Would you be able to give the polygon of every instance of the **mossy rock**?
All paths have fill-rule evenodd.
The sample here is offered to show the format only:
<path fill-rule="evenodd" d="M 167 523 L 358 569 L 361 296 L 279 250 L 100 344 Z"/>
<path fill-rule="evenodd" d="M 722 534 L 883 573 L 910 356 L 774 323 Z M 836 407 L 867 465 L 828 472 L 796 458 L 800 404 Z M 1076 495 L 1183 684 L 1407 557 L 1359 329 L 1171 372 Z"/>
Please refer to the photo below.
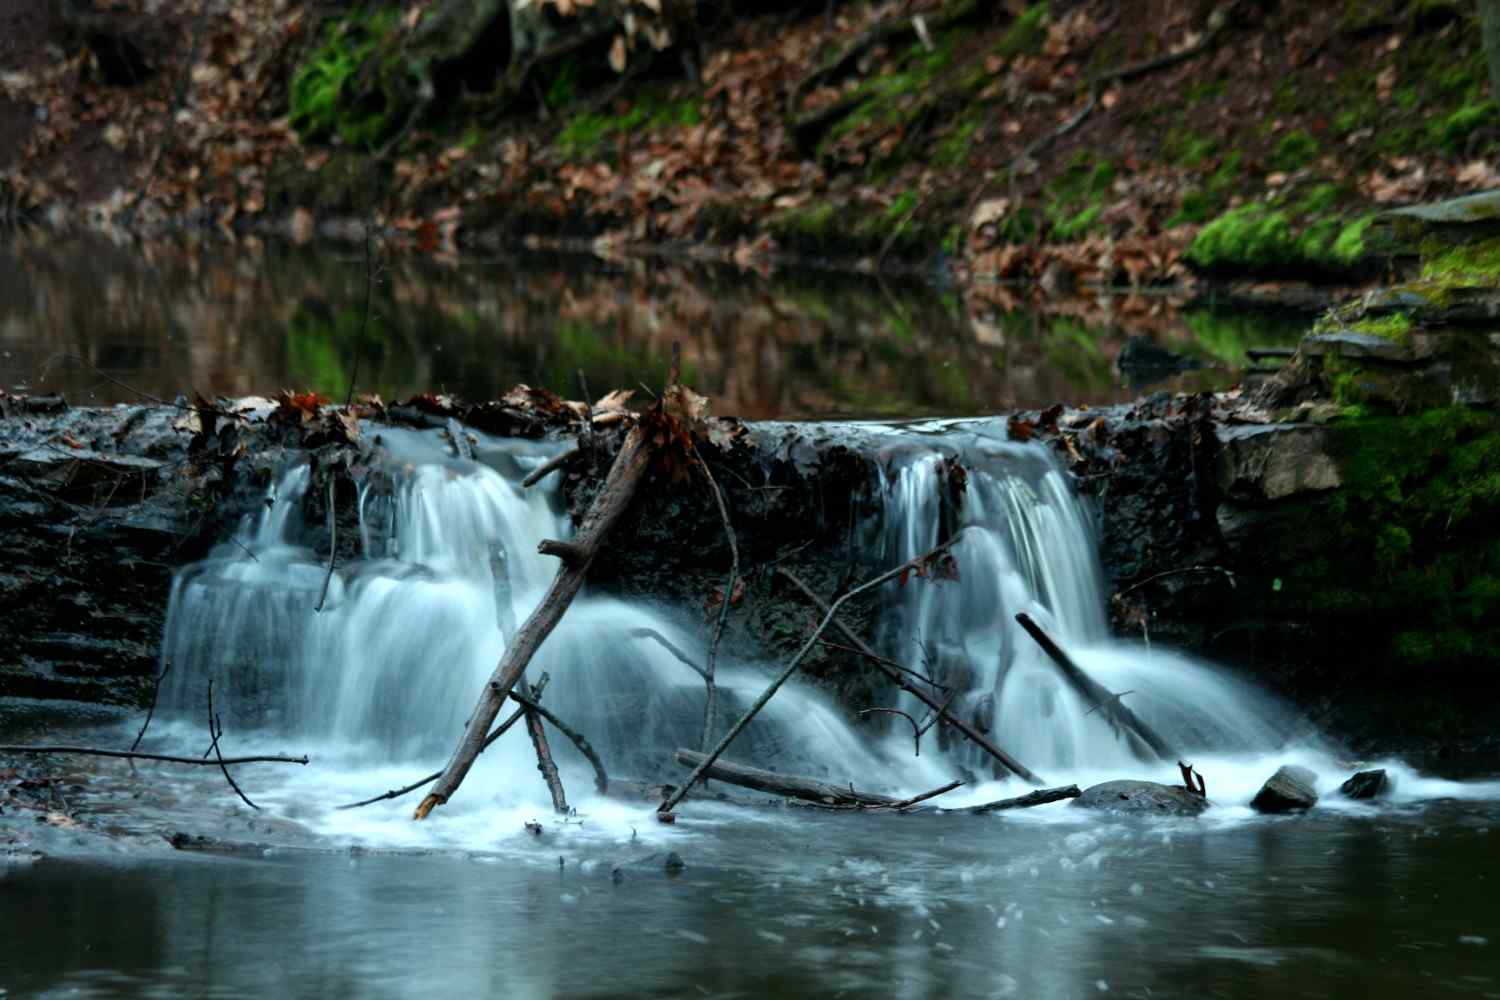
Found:
<path fill-rule="evenodd" d="M 1435 246 L 1452 247 L 1500 238 L 1500 189 L 1439 202 L 1390 210 L 1377 214 L 1366 237 L 1372 249 L 1387 256 L 1414 256 L 1432 252 Z"/>

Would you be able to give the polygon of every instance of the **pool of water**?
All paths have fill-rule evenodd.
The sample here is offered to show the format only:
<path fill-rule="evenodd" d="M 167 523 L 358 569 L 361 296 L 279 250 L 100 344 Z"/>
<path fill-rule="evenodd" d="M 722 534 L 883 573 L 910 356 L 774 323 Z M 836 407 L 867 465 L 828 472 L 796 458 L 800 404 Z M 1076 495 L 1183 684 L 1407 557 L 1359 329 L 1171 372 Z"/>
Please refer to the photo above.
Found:
<path fill-rule="evenodd" d="M 402 782 L 420 767 L 358 767 L 354 751 L 327 746 L 308 768 L 243 767 L 239 781 L 264 810 L 251 814 L 212 770 L 73 760 L 69 807 L 115 836 L 106 844 L 47 827 L 46 860 L 0 869 L 0 988 L 15 996 L 355 996 L 470 995 L 521 997 L 719 996 L 1322 997 L 1500 996 L 1500 905 L 1495 888 L 1500 786 L 1492 780 L 1441 781 L 1399 767 L 1396 798 L 1376 807 L 1326 798 L 1308 815 L 1268 818 L 1244 808 L 1257 776 L 1274 762 L 1201 761 L 1217 805 L 1201 818 L 1132 820 L 1098 816 L 1061 804 L 995 816 L 846 814 L 688 802 L 675 826 L 657 824 L 649 807 L 584 796 L 572 820 L 549 817 L 541 782 L 517 769 L 485 775 L 486 759 L 454 801 L 421 825 L 410 821 L 411 798 L 345 813 L 331 805 Z M 213 836 L 242 846 L 230 855 L 173 851 L 164 836 L 177 830 Z M 1015 792 L 1003 785 L 954 792 L 955 805 Z M 186 723 L 156 738 L 187 750 Z M 664 854 L 675 851 L 687 867 L 675 876 L 664 871 Z M 564 767 L 571 788 L 587 788 L 582 771 Z"/>
<path fill-rule="evenodd" d="M 350 384 L 388 400 L 430 390 L 488 400 L 519 381 L 580 395 L 580 372 L 595 396 L 615 387 L 660 386 L 675 342 L 682 345 L 686 381 L 713 399 L 716 413 L 752 418 L 957 416 L 1067 403 L 1092 405 L 1129 400 L 1148 389 L 1224 389 L 1243 378 L 1247 347 L 1293 344 L 1307 326 L 1306 318 L 1182 308 L 1166 299 L 1137 296 L 1050 299 L 995 285 L 965 289 L 807 271 L 771 275 L 646 261 L 611 264 L 584 257 L 389 257 L 371 287 L 369 321 L 365 319 L 366 270 L 359 248 L 180 242 L 141 247 L 23 232 L 0 242 L 0 390 L 63 393 L 76 404 L 134 400 L 131 388 L 168 399 L 182 393 L 240 395 L 311 389 L 342 400 Z M 1143 337 L 1206 366 L 1186 373 L 1121 374 L 1115 361 L 1131 337 Z"/>

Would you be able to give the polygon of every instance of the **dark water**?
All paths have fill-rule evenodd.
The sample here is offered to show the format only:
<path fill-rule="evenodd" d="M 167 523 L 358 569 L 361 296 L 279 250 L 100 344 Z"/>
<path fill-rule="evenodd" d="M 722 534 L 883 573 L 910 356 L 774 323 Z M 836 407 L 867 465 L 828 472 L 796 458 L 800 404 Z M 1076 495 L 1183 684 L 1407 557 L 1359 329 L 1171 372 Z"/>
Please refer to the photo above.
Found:
<path fill-rule="evenodd" d="M 197 390 L 208 395 L 272 394 L 281 389 L 316 390 L 341 400 L 357 371 L 357 389 L 391 399 L 432 390 L 487 400 L 520 380 L 578 396 L 580 370 L 596 397 L 611 388 L 662 384 L 673 342 L 682 344 L 686 380 L 713 399 L 716 412 L 754 418 L 959 416 L 1063 402 L 1097 404 L 1129 400 L 1147 388 L 1223 389 L 1240 381 L 1247 347 L 1293 343 L 1307 326 L 1305 319 L 1178 308 L 1162 298 L 1119 296 L 1051 300 L 993 285 L 964 292 L 918 283 L 812 273 L 757 273 L 643 262 L 609 264 L 587 258 L 388 258 L 373 288 L 369 324 L 364 320 L 365 266 L 359 248 L 172 243 L 140 247 L 20 233 L 0 243 L 0 389 L 64 393 L 75 403 L 110 403 L 135 397 L 99 372 L 161 398 Z M 1210 367 L 1182 374 L 1127 379 L 1115 368 L 1116 357 L 1131 336 L 1142 336 Z"/>
<path fill-rule="evenodd" d="M 1427 806 L 1290 818 L 1127 823 L 1081 819 L 1057 806 L 1046 816 L 1014 818 L 846 816 L 697 806 L 669 834 L 641 825 L 652 842 L 632 844 L 626 834 L 549 830 L 541 841 L 502 828 L 474 855 L 406 855 L 275 851 L 251 859 L 192 856 L 48 861 L 0 872 L 0 989 L 12 996 L 395 996 L 598 997 L 654 996 L 1049 997 L 1500 997 L 1500 907 L 1496 895 L 1500 807 L 1447 801 Z M 650 863 L 614 881 L 611 866 L 667 849 L 679 851 L 688 869 L 671 879 Z"/>

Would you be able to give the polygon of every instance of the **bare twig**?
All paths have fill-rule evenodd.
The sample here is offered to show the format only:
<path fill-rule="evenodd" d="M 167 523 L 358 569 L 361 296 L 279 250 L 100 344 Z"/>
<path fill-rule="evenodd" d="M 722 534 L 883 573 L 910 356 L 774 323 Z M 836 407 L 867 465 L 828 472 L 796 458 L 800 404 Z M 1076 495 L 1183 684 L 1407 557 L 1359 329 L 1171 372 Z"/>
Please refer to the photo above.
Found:
<path fill-rule="evenodd" d="M 327 489 L 328 520 L 330 535 L 330 552 L 328 564 L 317 604 L 314 609 L 315 613 L 320 613 L 324 608 L 335 567 L 337 552 L 337 521 L 335 507 L 335 489 L 333 476 L 330 472 Z"/>
<path fill-rule="evenodd" d="M 947 541 L 928 552 L 891 569 L 848 591 L 834 601 L 815 630 L 779 674 L 682 784 L 658 811 L 669 814 L 673 809 L 791 676 L 828 626 L 832 623 L 839 608 L 850 599 L 915 570 L 923 569 L 939 556 L 947 553 L 965 534 L 962 529 Z"/>
<path fill-rule="evenodd" d="M 853 646 L 846 645 L 826 640 L 820 640 L 819 645 L 826 647 L 867 657 L 924 682 L 939 690 L 948 691 L 953 690 L 948 686 L 940 683 L 921 672 L 892 660 Z M 790 577 L 790 573 L 783 570 L 779 571 Z"/>
<path fill-rule="evenodd" d="M 42 373 L 44 378 L 54 362 L 63 361 L 75 363 L 88 369 L 103 380 L 136 396 L 163 407 L 186 412 L 210 412 L 227 419 L 236 420 L 244 419 L 241 415 L 214 407 L 206 407 L 199 405 L 191 405 L 168 401 L 139 389 L 107 373 L 87 359 L 77 354 L 61 353 L 50 356 L 43 362 Z"/>
<path fill-rule="evenodd" d="M 662 646 L 684 665 L 706 680 L 708 675 L 704 669 L 689 658 L 687 654 L 656 630 L 649 628 L 641 627 L 632 629 L 628 633 L 631 637 L 652 639 Z"/>
<path fill-rule="evenodd" d="M 906 719 L 912 727 L 914 740 L 914 756 L 920 756 L 920 741 L 923 730 L 919 726 L 917 720 L 905 711 L 892 708 L 876 707 L 860 711 L 858 715 L 862 716 L 873 713 L 888 714 L 900 716 Z"/>
<path fill-rule="evenodd" d="M 1229 580 L 1231 587 L 1236 586 L 1235 574 L 1227 568 L 1213 565 L 1196 565 L 1162 571 L 1131 584 L 1117 592 L 1114 596 L 1117 599 L 1160 579 L 1172 576 L 1193 573 L 1221 573 Z"/>
<path fill-rule="evenodd" d="M 699 748 L 706 750 L 712 737 L 717 697 L 715 675 L 717 654 L 726 624 L 729 609 L 733 602 L 734 587 L 739 574 L 739 555 L 736 535 L 731 522 L 724 496 L 704 459 L 695 446 L 694 453 L 697 466 L 703 474 L 713 494 L 720 514 L 731 555 L 731 562 L 723 592 L 718 616 L 708 650 L 706 669 L 704 675 L 706 690 L 703 730 Z"/>
<path fill-rule="evenodd" d="M 161 684 L 171 669 L 172 661 L 168 658 L 164 661 L 164 665 L 153 686 L 151 699 L 146 717 L 137 735 L 130 748 L 131 753 L 137 750 L 152 719 L 159 695 Z"/>
<path fill-rule="evenodd" d="M 908 679 L 909 670 L 904 672 L 891 667 L 842 621 L 835 621 L 836 626 L 864 657 L 875 665 L 893 684 L 917 698 L 934 711 L 939 711 L 945 721 L 1012 773 L 1036 785 L 1044 784 L 1042 779 L 965 721 L 951 713 L 928 692 Z M 805 598 L 827 614 L 831 607 L 799 578 L 783 567 L 777 571 L 803 594 Z"/>
<path fill-rule="evenodd" d="M 214 681 L 210 679 L 208 683 L 207 701 L 208 705 L 207 710 L 211 741 L 210 749 L 214 753 L 221 772 L 230 786 L 246 805 L 259 812 L 261 808 L 251 801 L 235 781 L 229 771 L 222 753 L 219 742 L 223 730 L 220 718 L 214 711 L 212 694 Z"/>

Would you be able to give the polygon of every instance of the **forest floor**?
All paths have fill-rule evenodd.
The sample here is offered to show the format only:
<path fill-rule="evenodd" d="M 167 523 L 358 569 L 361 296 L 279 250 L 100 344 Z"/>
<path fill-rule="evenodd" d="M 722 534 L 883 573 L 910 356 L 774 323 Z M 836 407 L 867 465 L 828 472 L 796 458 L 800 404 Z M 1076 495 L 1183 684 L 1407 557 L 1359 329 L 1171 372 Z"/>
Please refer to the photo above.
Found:
<path fill-rule="evenodd" d="M 33 0 L 0 0 L 0 214 L 151 228 L 186 223 L 291 235 L 354 234 L 367 216 L 419 249 L 439 252 L 463 245 L 579 245 L 606 256 L 651 247 L 759 267 L 790 260 L 873 269 L 917 269 L 970 277 L 1031 278 L 1064 292 L 1080 283 L 1188 286 L 1203 277 L 1356 283 L 1381 277 L 1362 232 L 1376 209 L 1499 186 L 1500 116 L 1490 98 L 1474 4 L 1439 0 L 1366 0 L 1336 3 L 1061 0 L 1036 4 L 922 0 L 757 5 L 755 12 L 700 3 L 695 42 L 621 56 L 608 36 L 531 68 L 523 86 L 507 88 L 503 72 L 471 52 L 434 77 L 436 95 L 412 112 L 353 100 L 359 64 L 399 48 L 440 0 L 403 0 L 382 15 L 273 0 L 199 8 L 130 0 L 99 4 L 126 25 L 134 50 L 112 58 Z M 334 76 L 334 104 L 314 106 L 294 81 Z"/>

